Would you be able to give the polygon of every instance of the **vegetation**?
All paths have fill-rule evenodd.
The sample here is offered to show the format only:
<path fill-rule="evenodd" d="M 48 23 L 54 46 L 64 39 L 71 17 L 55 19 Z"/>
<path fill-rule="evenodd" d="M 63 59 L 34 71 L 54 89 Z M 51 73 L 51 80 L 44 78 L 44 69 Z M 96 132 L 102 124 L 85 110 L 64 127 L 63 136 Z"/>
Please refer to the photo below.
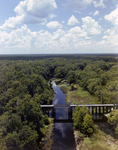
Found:
<path fill-rule="evenodd" d="M 94 104 L 99 103 L 98 98 L 92 95 L 91 96 L 89 92 L 82 89 L 83 88 L 78 85 L 79 84 L 74 84 L 74 90 L 71 90 L 71 87 L 64 87 L 66 88 L 65 92 L 66 90 L 66 98 L 67 102 L 71 102 L 73 104 Z M 61 88 L 62 90 L 64 89 L 62 88 Z"/>
<path fill-rule="evenodd" d="M 43 113 L 40 106 L 42 104 L 51 104 L 53 97 L 54 93 L 48 78 L 45 76 L 45 72 L 44 67 L 41 66 L 42 61 L 17 61 L 9 61 L 5 60 L 0 62 L 0 73 L 1 71 L 0 78 L 0 136 L 1 150 L 3 149 L 12 150 L 29 150 L 31 149 L 38 150 L 43 137 L 44 137 L 47 131 L 47 127 L 50 123 L 50 122 L 47 116 L 43 115 Z"/>
<path fill-rule="evenodd" d="M 94 133 L 89 137 L 88 137 L 84 134 L 81 133 L 77 130 L 74 131 L 76 144 L 76 149 L 79 150 L 117 150 L 118 148 L 118 140 L 116 139 L 114 139 L 114 137 L 110 135 L 111 131 L 110 129 L 108 133 L 106 133 L 101 130 L 100 129 L 97 125 L 95 128 L 96 128 Z"/>
<path fill-rule="evenodd" d="M 118 103 L 118 98 L 117 100 L 118 94 L 118 63 L 116 58 L 112 56 L 88 56 L 84 55 L 80 57 L 81 56 L 78 56 L 72 55 L 71 59 L 69 56 L 65 56 L 58 58 L 54 58 L 49 62 L 53 61 L 53 66 L 55 66 L 54 72 L 54 76 L 52 77 L 56 78 L 57 84 L 59 84 L 66 95 L 66 100 L 75 104 L 86 103 Z M 77 86 L 74 89 L 73 86 Z M 67 85 L 69 84 L 70 86 Z"/>
<path fill-rule="evenodd" d="M 118 135 L 118 109 L 115 109 L 113 112 L 112 111 L 108 117 L 108 122 L 112 127 L 113 125 L 113 129 L 114 129 L 116 134 Z"/>
<path fill-rule="evenodd" d="M 59 78 L 58 83 L 62 82 L 60 83 L 64 86 L 62 88 L 66 95 L 67 100 L 70 101 L 69 97 L 73 99 L 73 103 L 83 103 L 83 99 L 85 100 L 84 103 L 118 103 L 118 64 L 117 60 L 115 56 L 101 55 L 55 55 L 49 56 L 45 55 L 39 56 L 30 56 L 0 56 L 0 149 L 3 150 L 7 149 L 8 150 L 28 150 L 32 149 L 37 150 L 43 142 L 43 140 L 47 132 L 47 128 L 51 125 L 48 117 L 43 115 L 40 105 L 43 104 L 51 104 L 53 99 L 54 92 L 51 86 L 51 78 Z M 82 123 L 82 131 L 88 134 L 92 133 L 93 131 L 92 121 L 88 123 L 89 120 L 91 120 L 91 116 L 88 112 L 83 118 Z M 113 127 L 116 129 L 116 126 Z M 88 125 L 90 128 L 89 130 Z"/>
<path fill-rule="evenodd" d="M 92 116 L 90 113 L 90 110 L 86 108 L 88 107 L 84 106 L 82 108 L 79 106 L 78 106 L 74 109 L 73 118 L 73 123 L 74 127 L 80 131 L 82 133 L 89 135 L 93 133 L 94 132 L 94 128 Z"/>

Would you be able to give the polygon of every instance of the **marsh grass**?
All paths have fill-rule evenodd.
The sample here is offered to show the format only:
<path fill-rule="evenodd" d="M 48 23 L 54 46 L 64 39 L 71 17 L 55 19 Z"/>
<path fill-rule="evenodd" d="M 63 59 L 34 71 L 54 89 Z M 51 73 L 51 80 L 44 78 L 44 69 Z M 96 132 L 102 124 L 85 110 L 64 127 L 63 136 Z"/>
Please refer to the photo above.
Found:
<path fill-rule="evenodd" d="M 59 87 L 64 87 L 68 86 L 68 85 L 67 81 L 63 79 L 55 78 L 54 80 L 58 86 Z"/>
<path fill-rule="evenodd" d="M 73 131 L 76 133 L 74 133 L 76 137 L 75 139 L 78 138 L 76 142 L 76 144 L 77 150 L 118 150 L 118 140 L 113 137 L 110 133 L 104 132 L 101 128 L 96 125 L 94 125 L 96 130 L 95 131 L 89 138 L 87 135 L 83 134 L 78 131 Z M 61 80 L 58 85 L 61 89 L 66 95 L 66 99 L 67 101 L 72 103 L 73 104 L 91 104 L 98 103 L 97 98 L 93 96 L 90 95 L 88 91 L 83 90 L 79 85 L 80 84 L 74 84 L 74 90 L 72 91 L 70 86 L 66 83 L 66 80 Z M 103 127 L 102 128 L 103 130 Z"/>
<path fill-rule="evenodd" d="M 68 89 L 68 90 L 66 94 L 66 99 L 67 101 L 72 103 L 73 104 L 90 104 L 97 103 L 97 98 L 90 95 L 88 91 L 83 90 L 80 86 L 76 84 L 75 86 L 74 84 L 74 86 L 76 90 L 72 91 L 71 91 L 69 86 Z"/>
<path fill-rule="evenodd" d="M 55 80 L 55 81 L 59 88 L 60 87 L 61 87 L 61 91 L 62 90 L 65 95 L 66 93 L 65 99 L 66 97 L 66 101 L 71 103 L 72 104 L 90 104 L 97 103 L 97 99 L 99 98 L 92 96 L 91 96 L 89 92 L 82 89 L 79 85 L 80 84 L 74 84 L 73 87 L 74 85 L 74 90 L 71 90 L 71 86 L 68 84 L 66 80 L 56 79 Z"/>
<path fill-rule="evenodd" d="M 86 135 L 80 135 L 82 134 L 78 131 L 79 132 L 75 134 L 78 135 L 79 142 L 78 144 L 79 150 L 118 150 L 118 140 L 113 138 L 113 137 L 105 133 L 98 128 L 98 126 L 94 126 L 96 127 L 96 132 L 92 135 L 89 137 L 84 136 Z M 81 141 L 80 139 L 81 137 Z"/>
<path fill-rule="evenodd" d="M 67 87 L 62 86 L 61 89 L 62 90 L 64 94 L 66 94 L 68 90 Z"/>

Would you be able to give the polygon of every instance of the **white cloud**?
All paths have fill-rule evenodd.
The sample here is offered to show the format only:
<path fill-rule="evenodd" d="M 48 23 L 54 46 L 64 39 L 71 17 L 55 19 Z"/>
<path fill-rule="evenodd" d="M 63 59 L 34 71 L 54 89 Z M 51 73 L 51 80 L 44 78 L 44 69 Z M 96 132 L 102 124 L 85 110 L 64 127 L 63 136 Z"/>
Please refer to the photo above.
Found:
<path fill-rule="evenodd" d="M 118 53 L 118 33 L 117 29 L 113 28 L 111 29 L 107 29 L 104 33 L 108 35 L 104 35 L 103 38 L 107 47 L 110 48 L 111 48 L 111 50 L 115 50 L 116 53 Z M 111 52 L 112 52 L 113 51 L 111 51 Z"/>
<path fill-rule="evenodd" d="M 51 39 L 55 40 L 59 40 L 61 36 L 63 36 L 65 33 L 66 32 L 61 29 L 58 29 L 57 31 L 53 33 L 53 38 Z"/>
<path fill-rule="evenodd" d="M 99 21 L 103 20 L 101 19 L 103 18 L 99 18 Z"/>
<path fill-rule="evenodd" d="M 118 6 L 117 4 L 117 8 L 109 14 L 104 16 L 105 19 L 112 23 L 113 27 L 109 29 L 108 29 L 104 32 L 105 36 L 104 34 L 103 38 L 109 47 L 111 47 L 111 49 L 116 49 L 116 53 L 118 53 Z"/>
<path fill-rule="evenodd" d="M 93 3 L 94 7 L 100 7 L 105 8 L 106 7 L 104 3 L 103 4 L 103 0 L 99 0 L 99 3 L 98 1 L 94 1 Z"/>
<path fill-rule="evenodd" d="M 24 48 L 22 47 L 28 48 L 32 45 L 34 41 L 33 42 L 33 38 L 35 38 L 37 34 L 36 32 L 31 32 L 30 29 L 29 30 L 26 25 L 23 26 L 19 29 L 14 30 L 10 33 L 9 34 L 6 32 L 2 32 L 6 34 L 2 34 L 2 39 L 4 39 L 4 47 L 9 48 L 9 47 L 13 48 L 17 47 L 18 48 Z"/>
<path fill-rule="evenodd" d="M 57 21 L 52 21 L 48 23 L 47 22 L 46 26 L 51 29 L 60 28 L 62 28 L 62 25 Z"/>
<path fill-rule="evenodd" d="M 105 37 L 104 35 L 102 39 L 107 39 L 109 37 L 105 35 Z"/>
<path fill-rule="evenodd" d="M 45 31 L 42 30 L 37 32 L 33 32 L 25 25 L 20 28 L 13 30 L 9 33 L 8 33 L 4 31 L 0 31 L 0 46 L 1 48 L 0 53 L 3 54 L 9 54 L 7 53 L 16 54 L 22 54 L 37 53 L 41 54 L 42 53 L 87 53 L 91 52 L 96 53 L 111 53 L 116 52 L 118 45 L 117 38 L 118 40 L 118 35 L 114 29 L 110 30 L 110 29 L 105 32 L 106 36 L 103 37 L 103 40 L 99 41 L 99 42 L 89 36 L 87 31 L 83 27 L 81 28 L 77 26 L 68 30 L 64 31 L 65 30 L 59 29 L 52 33 Z M 83 18 L 84 24 L 85 25 L 85 20 L 87 21 L 87 18 Z M 92 23 L 95 24 L 95 20 L 93 20 Z M 88 21 L 89 20 L 88 22 L 90 22 L 89 17 Z"/>
<path fill-rule="evenodd" d="M 110 34 L 111 30 L 109 29 L 108 29 L 103 33 L 106 34 Z"/>
<path fill-rule="evenodd" d="M 75 13 L 82 14 L 82 12 L 78 11 L 74 11 Z"/>
<path fill-rule="evenodd" d="M 97 22 L 93 19 L 91 17 L 87 16 L 88 17 L 82 18 L 83 25 L 82 26 L 82 27 L 85 32 L 86 32 L 88 37 L 91 36 L 95 36 L 101 33 L 101 26 L 97 23 L 99 22 Z"/>
<path fill-rule="evenodd" d="M 68 8 L 73 10 L 74 11 L 82 10 L 87 8 L 87 6 L 91 4 L 94 0 L 66 0 L 66 3 L 62 5 L 66 8 Z"/>
<path fill-rule="evenodd" d="M 46 18 L 50 17 L 51 18 L 55 16 L 52 12 L 53 10 L 57 8 L 57 6 L 55 0 L 24 0 L 26 1 L 21 1 L 18 5 L 14 10 L 16 13 L 16 17 L 11 17 L 7 20 L 5 22 L 0 28 L 1 29 L 14 29 L 16 28 L 18 24 L 42 24 L 46 23 Z"/>
<path fill-rule="evenodd" d="M 67 32 L 70 33 L 74 35 L 76 34 L 78 37 L 85 37 L 86 36 L 86 32 L 81 29 L 81 28 L 77 26 L 73 28 L 72 28 Z"/>
<path fill-rule="evenodd" d="M 115 26 L 118 26 L 118 6 L 117 4 L 117 8 L 109 14 L 107 16 L 106 14 L 104 18 L 110 22 Z"/>
<path fill-rule="evenodd" d="M 93 15 L 94 16 L 99 15 L 99 11 L 97 10 L 96 10 Z"/>
<path fill-rule="evenodd" d="M 57 15 L 53 14 L 51 14 L 50 17 L 51 19 L 55 17 L 57 17 Z"/>
<path fill-rule="evenodd" d="M 76 23 L 80 23 L 79 22 L 75 17 L 73 14 L 68 21 L 68 25 L 75 25 Z"/>

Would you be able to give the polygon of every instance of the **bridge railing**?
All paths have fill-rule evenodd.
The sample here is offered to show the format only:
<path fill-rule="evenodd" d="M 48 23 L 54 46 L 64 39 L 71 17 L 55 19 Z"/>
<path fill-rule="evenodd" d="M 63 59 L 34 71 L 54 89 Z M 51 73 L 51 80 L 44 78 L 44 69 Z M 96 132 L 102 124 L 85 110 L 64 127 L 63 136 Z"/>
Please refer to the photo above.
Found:
<path fill-rule="evenodd" d="M 80 105 L 76 105 L 72 104 L 74 105 L 41 105 L 41 107 L 43 111 L 43 113 L 48 115 L 49 116 L 51 110 L 51 117 L 54 118 L 55 118 L 56 114 L 56 108 L 68 108 L 68 118 L 72 119 L 72 114 L 76 106 L 81 106 L 79 107 L 86 106 L 89 110 L 90 108 L 91 113 L 94 114 L 102 114 L 111 112 L 115 107 L 115 109 L 118 108 L 118 104 L 89 104 L 83 105 L 85 104 Z"/>

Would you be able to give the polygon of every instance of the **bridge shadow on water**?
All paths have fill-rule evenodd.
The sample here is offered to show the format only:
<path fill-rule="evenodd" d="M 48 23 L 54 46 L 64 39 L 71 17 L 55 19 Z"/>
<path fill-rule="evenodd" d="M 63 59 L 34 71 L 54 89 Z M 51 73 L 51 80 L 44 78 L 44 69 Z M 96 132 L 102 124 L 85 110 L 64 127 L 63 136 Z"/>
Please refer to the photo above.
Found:
<path fill-rule="evenodd" d="M 64 119 L 60 119 L 56 120 L 55 118 L 54 123 L 73 123 L 73 120 L 69 120 L 68 118 L 68 120 Z"/>
<path fill-rule="evenodd" d="M 52 105 L 49 107 L 42 107 L 43 109 L 43 114 L 47 114 L 50 118 L 54 118 L 54 122 L 57 123 L 70 123 L 74 122 L 72 120 L 72 115 L 74 111 L 74 108 L 76 107 L 72 107 L 68 105 L 61 105 L 63 106 L 58 105 L 54 106 L 54 104 L 52 107 Z M 97 112 L 97 108 L 94 114 L 92 110 L 91 112 L 93 116 L 93 120 L 96 121 L 107 122 L 107 118 L 106 120 L 107 117 L 104 116 L 104 110 L 101 114 L 101 110 L 99 114 L 99 112 Z M 111 107 L 110 110 L 111 112 Z M 108 114 L 108 111 L 107 112 Z"/>
<path fill-rule="evenodd" d="M 72 117 L 70 117 L 69 110 L 68 112 L 69 107 L 55 107 L 54 121 L 55 122 L 56 122 L 60 123 L 58 122 L 63 123 L 67 123 L 72 122 Z"/>

